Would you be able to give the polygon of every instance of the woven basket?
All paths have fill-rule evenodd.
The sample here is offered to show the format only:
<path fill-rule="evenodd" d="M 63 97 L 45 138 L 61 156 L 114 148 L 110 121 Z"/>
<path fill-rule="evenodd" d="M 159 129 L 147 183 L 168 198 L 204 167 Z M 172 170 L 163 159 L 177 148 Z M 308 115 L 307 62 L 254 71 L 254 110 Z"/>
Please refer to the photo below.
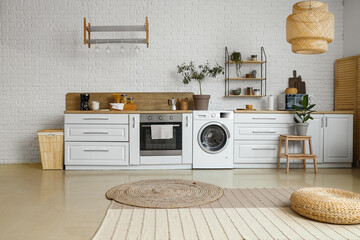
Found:
<path fill-rule="evenodd" d="M 356 224 L 360 223 L 360 195 L 352 192 L 337 189 L 327 188 L 319 188 L 315 187 L 313 188 L 302 188 L 292 193 L 290 200 L 291 207 L 294 211 L 303 216 L 312 219 L 322 222 L 338 224 Z"/>
<path fill-rule="evenodd" d="M 40 151 L 42 166 L 43 169 L 63 169 L 64 159 L 64 129 L 44 129 L 46 130 L 41 130 L 37 132 L 38 138 Z"/>

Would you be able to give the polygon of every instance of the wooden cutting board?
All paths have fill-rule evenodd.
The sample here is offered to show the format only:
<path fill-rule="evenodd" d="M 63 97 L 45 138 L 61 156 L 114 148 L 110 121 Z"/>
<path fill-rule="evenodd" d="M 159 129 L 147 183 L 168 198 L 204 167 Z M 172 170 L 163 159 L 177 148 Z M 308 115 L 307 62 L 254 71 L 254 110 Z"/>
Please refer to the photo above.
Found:
<path fill-rule="evenodd" d="M 296 87 L 295 85 L 298 80 L 298 78 L 296 76 L 296 70 L 293 70 L 293 77 L 291 78 L 289 78 L 289 88 L 296 88 Z"/>

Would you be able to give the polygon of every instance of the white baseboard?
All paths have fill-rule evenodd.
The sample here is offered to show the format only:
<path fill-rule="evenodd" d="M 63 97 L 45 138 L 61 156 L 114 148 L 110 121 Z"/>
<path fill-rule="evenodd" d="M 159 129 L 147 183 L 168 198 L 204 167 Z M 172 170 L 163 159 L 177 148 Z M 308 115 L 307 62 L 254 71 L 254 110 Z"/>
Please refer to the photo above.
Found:
<path fill-rule="evenodd" d="M 65 165 L 65 170 L 157 170 L 166 169 L 170 170 L 177 169 L 188 169 L 186 170 L 192 169 L 192 165 L 154 165 L 138 166 L 140 165 L 134 166 L 89 166 L 91 165 L 86 166 L 72 165 L 67 165 L 66 167 Z"/>
<path fill-rule="evenodd" d="M 240 168 L 244 168 L 248 169 L 252 168 L 256 169 L 269 168 L 276 168 L 277 166 L 277 164 L 270 164 L 272 163 L 266 164 L 262 164 L 256 163 L 258 164 L 234 164 L 234 168 L 238 169 Z M 323 163 L 321 164 L 317 164 L 317 167 L 320 168 L 351 168 L 353 164 L 349 163 Z M 303 168 L 303 164 L 297 163 L 295 164 L 290 164 L 290 168 Z M 310 169 L 315 167 L 314 166 L 313 164 L 312 164 L 306 164 L 306 167 Z M 280 168 L 286 168 L 286 164 L 280 164 Z"/>

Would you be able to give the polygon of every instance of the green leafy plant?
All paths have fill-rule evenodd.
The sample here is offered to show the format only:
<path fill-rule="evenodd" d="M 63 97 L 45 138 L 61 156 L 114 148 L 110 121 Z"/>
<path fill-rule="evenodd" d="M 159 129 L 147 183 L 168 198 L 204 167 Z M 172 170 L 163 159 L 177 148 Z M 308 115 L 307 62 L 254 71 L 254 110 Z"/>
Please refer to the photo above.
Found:
<path fill-rule="evenodd" d="M 313 120 L 313 118 L 310 114 L 316 111 L 312 108 L 317 104 L 309 104 L 309 99 L 308 95 L 304 95 L 303 99 L 300 102 L 301 106 L 302 104 L 303 109 L 295 105 L 291 106 L 297 111 L 295 112 L 296 116 L 294 117 L 294 121 L 297 123 L 304 123 L 310 119 Z"/>
<path fill-rule="evenodd" d="M 211 77 L 214 78 L 218 75 L 220 74 L 224 74 L 224 68 L 221 66 L 217 64 L 214 66 L 210 66 L 209 62 L 205 63 L 207 64 L 200 65 L 196 67 L 192 61 L 188 64 L 184 63 L 181 65 L 177 65 L 178 73 L 183 76 L 183 80 L 182 81 L 184 85 L 189 84 L 192 80 L 196 80 L 199 84 L 200 91 L 200 95 L 202 95 L 202 84 L 203 80 L 207 77 Z"/>
<path fill-rule="evenodd" d="M 231 61 L 232 61 L 236 63 L 236 74 L 239 78 L 241 74 L 241 71 L 240 70 L 243 63 L 242 57 L 240 52 L 236 52 L 234 51 L 231 55 L 230 57 Z"/>

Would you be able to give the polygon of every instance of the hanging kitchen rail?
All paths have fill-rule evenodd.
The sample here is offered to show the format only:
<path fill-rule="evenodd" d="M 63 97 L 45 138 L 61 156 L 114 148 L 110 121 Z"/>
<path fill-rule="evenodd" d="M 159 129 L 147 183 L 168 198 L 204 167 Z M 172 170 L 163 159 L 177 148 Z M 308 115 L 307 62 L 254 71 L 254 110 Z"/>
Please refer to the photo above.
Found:
<path fill-rule="evenodd" d="M 132 25 L 110 26 L 91 26 L 91 24 L 86 22 L 86 18 L 84 16 L 84 45 L 88 44 L 89 49 L 90 48 L 92 43 L 93 44 L 97 44 L 118 43 L 127 43 L 146 44 L 148 49 L 149 45 L 149 28 L 148 17 L 146 17 L 145 21 L 145 25 Z M 142 32 L 146 32 L 146 38 L 137 38 L 117 39 L 91 39 L 91 32 L 135 32 L 133 31 Z"/>
<path fill-rule="evenodd" d="M 267 66 L 267 57 L 265 52 L 264 47 L 261 47 L 261 60 L 259 61 L 242 61 L 243 64 L 257 64 L 261 65 L 261 71 L 260 78 L 243 78 L 245 77 L 230 78 L 230 66 L 231 64 L 235 64 L 236 63 L 230 60 L 231 57 L 228 51 L 228 47 L 225 47 L 225 97 L 264 97 L 266 96 L 266 92 Z M 261 87 L 261 95 L 231 95 L 230 92 L 230 81 L 232 80 L 249 80 L 260 81 Z"/>

